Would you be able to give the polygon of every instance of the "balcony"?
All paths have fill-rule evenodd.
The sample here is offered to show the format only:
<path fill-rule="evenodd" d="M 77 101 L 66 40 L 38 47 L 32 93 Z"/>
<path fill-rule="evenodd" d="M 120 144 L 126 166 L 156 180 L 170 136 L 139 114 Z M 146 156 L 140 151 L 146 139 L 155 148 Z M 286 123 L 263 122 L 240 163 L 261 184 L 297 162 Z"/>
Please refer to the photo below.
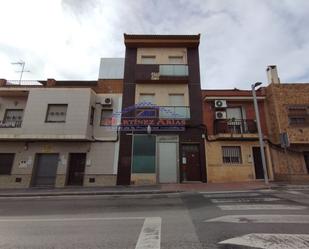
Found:
<path fill-rule="evenodd" d="M 186 106 L 154 106 L 152 107 L 141 107 L 136 109 L 135 112 L 135 117 L 143 119 L 147 118 L 158 119 L 190 119 L 190 107 Z"/>
<path fill-rule="evenodd" d="M 188 71 L 188 65 L 178 64 L 170 64 L 166 65 L 160 64 L 162 65 L 156 64 L 138 64 L 136 65 L 135 74 L 135 81 L 138 83 L 153 83 L 157 82 L 174 83 L 186 83 L 188 79 L 189 72 Z"/>
<path fill-rule="evenodd" d="M 0 121 L 0 128 L 20 128 L 22 124 L 22 121 L 20 120 L 18 121 Z"/>
<path fill-rule="evenodd" d="M 246 120 L 242 119 L 240 120 L 236 120 L 232 119 L 234 120 L 215 120 L 214 125 L 214 130 L 215 134 L 256 134 L 257 132 L 257 126 L 255 120 Z"/>

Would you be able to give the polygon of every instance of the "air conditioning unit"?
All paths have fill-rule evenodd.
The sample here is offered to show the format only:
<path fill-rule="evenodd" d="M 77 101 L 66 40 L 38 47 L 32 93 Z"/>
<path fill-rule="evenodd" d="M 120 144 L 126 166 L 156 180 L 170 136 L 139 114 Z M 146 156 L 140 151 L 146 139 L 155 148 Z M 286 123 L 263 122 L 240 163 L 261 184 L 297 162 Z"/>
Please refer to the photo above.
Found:
<path fill-rule="evenodd" d="M 101 103 L 102 106 L 111 106 L 112 104 L 112 98 L 108 97 L 105 98 L 104 97 Z"/>
<path fill-rule="evenodd" d="M 227 107 L 227 103 L 226 100 L 215 100 L 215 107 L 218 108 L 226 108 Z"/>
<path fill-rule="evenodd" d="M 215 118 L 218 119 L 226 119 L 227 115 L 225 111 L 218 111 L 216 112 L 215 113 Z"/>

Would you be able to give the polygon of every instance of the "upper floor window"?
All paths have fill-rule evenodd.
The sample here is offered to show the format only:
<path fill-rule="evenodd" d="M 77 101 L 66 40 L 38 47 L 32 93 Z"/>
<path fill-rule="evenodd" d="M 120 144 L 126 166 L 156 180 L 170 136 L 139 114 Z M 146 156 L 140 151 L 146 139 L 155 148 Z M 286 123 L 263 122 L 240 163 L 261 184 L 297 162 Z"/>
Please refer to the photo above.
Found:
<path fill-rule="evenodd" d="M 292 125 L 304 125 L 309 124 L 309 107 L 307 106 L 298 105 L 296 106 L 289 106 L 288 108 L 288 112 L 289 124 Z"/>
<path fill-rule="evenodd" d="M 242 162 L 241 151 L 241 147 L 239 146 L 222 146 L 222 153 L 223 163 L 226 164 L 241 164 Z"/>
<path fill-rule="evenodd" d="M 183 58 L 183 56 L 170 56 L 168 57 L 169 63 L 170 64 L 182 64 L 184 63 Z"/>
<path fill-rule="evenodd" d="M 152 55 L 149 55 L 145 56 L 147 55 L 142 55 L 141 58 L 141 63 L 144 64 L 156 64 L 156 56 Z"/>
<path fill-rule="evenodd" d="M 183 106 L 185 105 L 184 94 L 169 94 L 169 105 L 172 106 Z"/>
<path fill-rule="evenodd" d="M 102 126 L 109 126 L 113 125 L 113 110 L 111 109 L 102 109 L 101 113 L 101 117 L 100 124 Z"/>
<path fill-rule="evenodd" d="M 46 122 L 49 122 L 62 123 L 66 121 L 67 107 L 69 106 L 66 104 L 48 104 L 48 106 L 46 118 Z"/>
<path fill-rule="evenodd" d="M 155 94 L 147 94 L 141 93 L 139 96 L 139 103 L 143 103 L 147 105 L 148 104 L 150 105 L 155 103 Z"/>
<path fill-rule="evenodd" d="M 21 125 L 23 117 L 23 110 L 21 109 L 7 109 L 5 112 L 3 123 L 4 125 L 12 127 L 21 127 Z"/>
<path fill-rule="evenodd" d="M 15 154 L 13 153 L 0 153 L 0 175 L 7 175 L 11 174 L 11 170 L 13 166 L 14 158 Z"/>

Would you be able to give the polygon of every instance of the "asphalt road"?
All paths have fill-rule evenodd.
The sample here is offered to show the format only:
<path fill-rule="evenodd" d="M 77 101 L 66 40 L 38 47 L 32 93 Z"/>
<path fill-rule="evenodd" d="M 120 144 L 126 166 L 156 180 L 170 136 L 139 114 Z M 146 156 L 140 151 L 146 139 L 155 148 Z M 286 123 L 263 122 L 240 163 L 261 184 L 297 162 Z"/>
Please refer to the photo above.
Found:
<path fill-rule="evenodd" d="M 276 191 L 235 192 L 223 193 L 192 193 L 163 195 L 115 196 L 91 196 L 28 198 L 0 198 L 0 248 L 29 249 L 37 249 L 48 248 L 53 249 L 122 248 L 130 248 L 134 249 L 149 248 L 153 249 L 164 248 L 186 248 L 190 249 L 209 248 L 233 249 L 248 248 L 286 249 L 293 248 L 302 249 L 309 248 L 309 190 L 280 190 Z"/>

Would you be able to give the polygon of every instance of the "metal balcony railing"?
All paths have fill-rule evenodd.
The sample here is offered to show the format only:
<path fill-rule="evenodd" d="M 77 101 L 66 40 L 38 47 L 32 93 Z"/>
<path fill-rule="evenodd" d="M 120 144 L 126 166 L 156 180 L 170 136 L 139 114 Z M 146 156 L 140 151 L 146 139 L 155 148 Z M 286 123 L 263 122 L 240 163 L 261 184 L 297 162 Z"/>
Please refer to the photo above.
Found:
<path fill-rule="evenodd" d="M 160 65 L 159 68 L 159 72 L 160 76 L 188 76 L 188 65 L 180 65 L 176 64 L 178 65 Z"/>
<path fill-rule="evenodd" d="M 215 120 L 214 127 L 215 134 L 223 133 L 246 134 L 252 134 L 257 133 L 257 126 L 255 120 L 239 119 L 241 120 L 231 119 L 227 119 L 225 120 Z"/>
<path fill-rule="evenodd" d="M 22 124 L 22 123 L 21 119 L 20 121 L 0 121 L 0 128 L 20 128 Z"/>

